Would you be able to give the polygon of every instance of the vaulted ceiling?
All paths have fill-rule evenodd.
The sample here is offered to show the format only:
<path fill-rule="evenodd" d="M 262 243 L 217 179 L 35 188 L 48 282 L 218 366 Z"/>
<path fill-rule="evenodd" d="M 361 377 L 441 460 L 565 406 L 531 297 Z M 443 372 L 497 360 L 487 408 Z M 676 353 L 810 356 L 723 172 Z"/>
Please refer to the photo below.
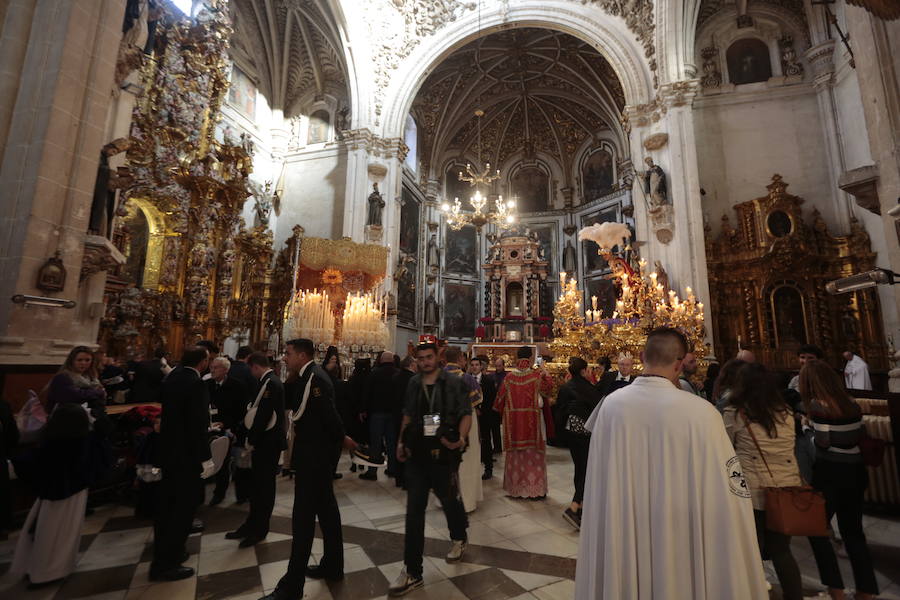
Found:
<path fill-rule="evenodd" d="M 585 140 L 609 128 L 622 138 L 619 118 L 625 102 L 622 86 L 610 64 L 593 48 L 575 37 L 548 29 L 522 28 L 490 34 L 455 51 L 435 69 L 422 86 L 413 104 L 413 111 L 420 132 L 421 158 L 426 169 L 432 165 L 439 171 L 441 161 L 449 157 L 477 157 L 479 141 L 477 109 L 485 111 L 481 121 L 481 161 L 499 166 L 516 153 L 524 151 L 527 156 L 540 151 L 552 157 L 566 170 Z"/>
<path fill-rule="evenodd" d="M 346 70 L 341 49 L 340 36 L 335 24 L 335 20 L 325 0 L 232 0 L 229 4 L 234 25 L 231 53 L 238 65 L 251 71 L 250 75 L 257 79 L 259 88 L 272 107 L 295 112 L 297 102 L 304 103 L 327 94 L 340 98 L 347 98 Z"/>

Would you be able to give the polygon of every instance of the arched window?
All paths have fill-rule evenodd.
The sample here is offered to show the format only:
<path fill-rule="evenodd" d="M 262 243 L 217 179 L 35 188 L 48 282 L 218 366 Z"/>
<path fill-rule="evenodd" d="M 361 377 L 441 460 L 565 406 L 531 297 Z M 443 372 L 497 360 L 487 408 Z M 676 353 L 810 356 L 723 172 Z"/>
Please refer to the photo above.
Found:
<path fill-rule="evenodd" d="M 735 41 L 726 51 L 726 56 L 730 82 L 737 85 L 758 82 L 767 81 L 772 75 L 772 71 L 769 50 L 768 46 L 761 40 L 753 38 L 746 38 Z"/>
<path fill-rule="evenodd" d="M 417 125 L 411 113 L 407 116 L 404 135 L 404 142 L 408 148 L 408 152 L 404 161 L 407 167 L 416 173 L 418 164 L 417 155 Z"/>
<path fill-rule="evenodd" d="M 309 117 L 308 140 L 307 144 L 312 144 L 324 142 L 328 140 L 330 120 L 330 116 L 328 112 L 324 110 L 320 110 L 315 112 Z"/>
<path fill-rule="evenodd" d="M 519 213 L 538 212 L 548 210 L 550 197 L 549 184 L 549 176 L 545 171 L 537 167 L 529 166 L 517 170 L 510 179 L 510 187 L 512 195 L 517 200 L 517 209 Z"/>

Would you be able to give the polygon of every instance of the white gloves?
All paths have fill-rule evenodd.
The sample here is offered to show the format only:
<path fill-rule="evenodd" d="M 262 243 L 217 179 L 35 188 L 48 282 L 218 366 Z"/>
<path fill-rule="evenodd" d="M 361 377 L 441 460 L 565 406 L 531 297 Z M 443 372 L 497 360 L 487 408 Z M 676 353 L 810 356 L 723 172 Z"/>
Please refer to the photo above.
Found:
<path fill-rule="evenodd" d="M 214 462 L 210 459 L 202 463 L 203 470 L 201 476 L 202 479 L 206 479 L 213 475 L 216 470 L 216 466 Z"/>

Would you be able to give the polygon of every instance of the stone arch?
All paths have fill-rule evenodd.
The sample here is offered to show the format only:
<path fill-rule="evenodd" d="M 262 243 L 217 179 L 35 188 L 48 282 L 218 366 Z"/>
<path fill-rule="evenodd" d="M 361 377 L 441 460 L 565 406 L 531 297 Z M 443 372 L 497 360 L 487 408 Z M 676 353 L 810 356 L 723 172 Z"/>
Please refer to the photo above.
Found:
<path fill-rule="evenodd" d="M 609 62 L 622 84 L 627 106 L 648 103 L 653 95 L 652 75 L 642 50 L 621 19 L 608 14 L 598 7 L 586 6 L 567 8 L 542 2 L 525 6 L 505 9 L 498 7 L 481 13 L 479 30 L 477 14 L 470 14 L 446 25 L 437 33 L 421 43 L 401 64 L 392 77 L 392 85 L 386 90 L 383 100 L 384 116 L 382 129 L 384 137 L 401 137 L 405 119 L 420 88 L 433 69 L 455 50 L 476 39 L 500 30 L 523 27 L 545 28 L 569 34 L 591 45 Z"/>

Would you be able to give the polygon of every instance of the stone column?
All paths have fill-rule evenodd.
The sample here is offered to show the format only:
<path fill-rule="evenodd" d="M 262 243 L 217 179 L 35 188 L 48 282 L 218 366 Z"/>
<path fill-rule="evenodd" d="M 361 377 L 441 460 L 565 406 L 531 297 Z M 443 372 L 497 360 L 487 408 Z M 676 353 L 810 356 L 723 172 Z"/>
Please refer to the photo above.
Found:
<path fill-rule="evenodd" d="M 343 234 L 357 242 L 373 243 L 390 246 L 385 278 L 375 293 L 379 296 L 390 292 L 397 296 L 393 278 L 399 256 L 399 243 L 400 199 L 402 180 L 402 165 L 406 155 L 407 149 L 401 138 L 381 138 L 367 129 L 359 129 L 346 132 L 344 137 L 348 147 L 347 185 L 344 217 Z M 385 204 L 380 228 L 367 226 L 368 197 L 374 191 L 373 184 L 377 184 L 379 192 Z M 388 323 L 392 338 L 388 347 L 393 348 L 396 326 L 396 315 Z"/>
<path fill-rule="evenodd" d="M 95 306 L 102 294 L 105 277 L 92 276 L 80 277 L 95 179 L 106 127 L 125 4 L 125 0 L 98 0 L 94 2 L 12 2 L 6 10 L 0 50 L 10 43 L 9 30 L 28 33 L 25 54 L 7 58 L 3 50 L 2 93 L 15 100 L 12 104 L 0 101 L 11 112 L 8 121 L 0 170 L 0 189 L 4 189 L 0 213 L 0 288 L 5 292 L 0 301 L 0 363 L 58 365 L 75 343 L 95 343 L 101 311 Z M 38 269 L 58 251 L 67 273 L 63 289 L 55 293 L 36 288 Z M 13 305 L 8 298 L 13 294 L 50 295 L 79 302 L 74 309 Z M 15 63 L 21 57 L 21 67 L 16 74 Z"/>
<path fill-rule="evenodd" d="M 651 267 L 657 259 L 667 271 L 671 288 L 681 297 L 685 297 L 685 288 L 690 286 L 701 303 L 705 304 L 707 321 L 709 317 L 709 291 L 704 238 L 703 219 L 692 108 L 692 101 L 699 88 L 699 80 L 688 80 L 661 85 L 656 101 L 646 105 L 626 107 L 625 112 L 629 121 L 632 159 L 636 172 L 632 191 L 638 241 L 647 242 L 640 252 Z M 650 157 L 666 174 L 671 215 L 669 233 L 654 225 L 654 219 L 650 214 L 642 174 L 646 170 L 645 157 Z"/>
<path fill-rule="evenodd" d="M 847 5 L 845 15 L 854 54 L 867 129 L 871 155 L 878 170 L 876 185 L 877 195 L 884 226 L 884 232 L 887 254 L 878 256 L 878 265 L 900 273 L 900 222 L 895 220 L 897 206 L 900 201 L 900 21 L 884 21 L 873 16 L 864 9 Z M 900 286 L 893 286 L 892 293 L 887 293 L 900 306 Z M 898 340 L 898 330 L 884 332 Z M 886 294 L 880 294 L 884 303 Z"/>
<path fill-rule="evenodd" d="M 810 48 L 804 55 L 813 71 L 813 80 L 820 111 L 825 144 L 825 149 L 829 164 L 828 181 L 834 207 L 833 214 L 839 232 L 845 233 L 850 231 L 850 201 L 846 193 L 841 190 L 837 182 L 846 168 L 840 138 L 840 133 L 834 95 L 835 72 L 834 57 L 834 40 L 827 40 Z"/>

